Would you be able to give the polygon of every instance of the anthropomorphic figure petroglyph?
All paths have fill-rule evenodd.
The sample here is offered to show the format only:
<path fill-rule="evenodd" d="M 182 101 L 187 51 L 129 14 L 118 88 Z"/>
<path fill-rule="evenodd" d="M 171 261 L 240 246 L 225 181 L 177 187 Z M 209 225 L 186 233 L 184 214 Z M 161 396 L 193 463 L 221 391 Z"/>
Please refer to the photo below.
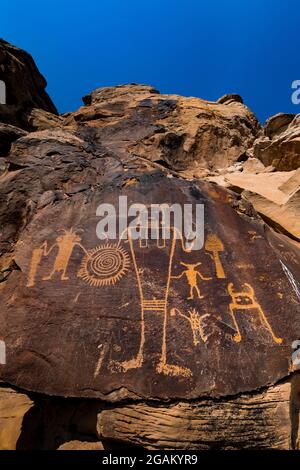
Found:
<path fill-rule="evenodd" d="M 194 290 L 195 290 L 198 296 L 201 300 L 204 296 L 201 295 L 200 290 L 198 286 L 197 280 L 197 276 L 199 276 L 202 280 L 207 281 L 213 279 L 210 277 L 206 277 L 202 275 L 200 271 L 195 269 L 203 263 L 199 262 L 195 264 L 189 264 L 181 262 L 179 263 L 188 269 L 183 271 L 180 275 L 176 276 L 172 276 L 173 279 L 179 279 L 185 275 L 187 279 L 187 281 L 190 287 L 190 294 L 188 298 L 189 300 L 194 299 Z"/>
<path fill-rule="evenodd" d="M 28 278 L 27 287 L 33 287 L 35 284 L 36 275 L 39 264 L 47 249 L 47 243 L 46 241 L 39 247 L 34 249 L 32 253 L 30 267 Z"/>
<path fill-rule="evenodd" d="M 233 288 L 233 284 L 229 282 L 228 287 L 228 291 L 232 299 L 232 301 L 229 305 L 230 312 L 237 332 L 233 337 L 234 342 L 240 342 L 242 338 L 238 324 L 236 320 L 235 313 L 236 310 L 257 310 L 260 317 L 263 323 L 270 333 L 273 339 L 277 344 L 281 344 L 283 340 L 274 334 L 272 328 L 265 315 L 262 308 L 255 298 L 254 290 L 250 284 L 246 283 L 244 285 L 246 289 L 243 291 L 239 291 L 235 292 Z"/>
<path fill-rule="evenodd" d="M 44 256 L 48 256 L 53 249 L 57 246 L 58 248 L 58 252 L 54 264 L 53 268 L 50 274 L 42 279 L 45 280 L 50 280 L 57 273 L 61 273 L 61 280 L 69 280 L 67 273 L 68 264 L 74 248 L 77 244 L 86 254 L 86 250 L 81 244 L 81 238 L 72 228 L 69 230 L 63 230 L 64 234 L 56 238 L 56 241 L 47 252 L 47 248 L 44 253 Z"/>
<path fill-rule="evenodd" d="M 86 249 L 81 244 L 81 238 L 72 228 L 69 230 L 63 230 L 63 235 L 58 236 L 54 244 L 48 249 L 47 241 L 44 241 L 41 246 L 33 249 L 28 278 L 27 287 L 33 287 L 35 284 L 36 276 L 38 268 L 43 257 L 47 257 L 56 246 L 59 249 L 55 259 L 53 268 L 51 272 L 48 276 L 43 277 L 43 280 L 51 280 L 56 273 L 61 273 L 61 280 L 68 280 L 67 272 L 69 261 L 75 246 L 79 246 L 86 254 Z"/>

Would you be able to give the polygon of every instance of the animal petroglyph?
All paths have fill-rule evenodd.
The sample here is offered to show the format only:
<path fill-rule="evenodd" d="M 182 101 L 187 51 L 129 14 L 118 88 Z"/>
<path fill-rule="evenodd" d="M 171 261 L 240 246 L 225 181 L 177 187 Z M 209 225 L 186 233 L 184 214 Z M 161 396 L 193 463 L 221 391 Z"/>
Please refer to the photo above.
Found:
<path fill-rule="evenodd" d="M 202 340 L 204 343 L 208 340 L 208 336 L 204 334 L 202 323 L 204 318 L 211 316 L 209 314 L 205 314 L 201 316 L 200 315 L 195 308 L 188 310 L 188 315 L 184 314 L 177 308 L 172 308 L 170 314 L 171 316 L 175 316 L 176 314 L 184 318 L 189 322 L 192 332 L 194 345 L 197 346 Z"/>
<path fill-rule="evenodd" d="M 110 243 L 106 241 L 95 247 L 87 250 L 81 243 L 81 237 L 72 229 L 63 231 L 49 248 L 46 240 L 40 246 L 33 249 L 30 263 L 27 286 L 31 287 L 35 285 L 37 272 L 43 259 L 49 256 L 52 251 L 56 249 L 54 264 L 50 274 L 41 279 L 50 280 L 58 273 L 62 282 L 69 279 L 67 271 L 71 256 L 75 247 L 80 247 L 82 251 L 81 263 L 76 277 L 92 287 L 114 286 L 129 270 L 130 264 L 136 280 L 139 296 L 140 319 L 137 332 L 138 342 L 136 354 L 127 359 L 123 357 L 120 361 L 110 360 L 109 369 L 114 372 L 124 372 L 143 367 L 144 359 L 146 322 L 149 318 L 148 312 L 157 312 L 161 318 L 161 346 L 160 357 L 156 364 L 156 372 L 164 375 L 178 377 L 192 377 L 192 369 L 176 363 L 171 363 L 167 353 L 169 318 L 176 315 L 185 319 L 191 329 L 193 345 L 197 346 L 201 343 L 207 343 L 209 336 L 213 333 L 209 314 L 200 315 L 196 308 L 190 308 L 186 313 L 175 307 L 169 309 L 169 292 L 172 281 L 184 278 L 189 290 L 187 300 L 195 300 L 204 298 L 200 290 L 200 281 L 208 282 L 213 278 L 203 274 L 200 261 L 195 263 L 179 261 L 183 269 L 178 275 L 173 272 L 174 256 L 177 245 L 186 253 L 191 254 L 190 246 L 187 248 L 182 237 L 172 227 L 170 239 L 162 241 L 159 236 L 156 240 L 146 239 L 136 239 L 131 236 L 131 230 L 129 226 L 126 239 L 122 237 L 115 243 Z M 265 328 L 269 331 L 274 341 L 280 345 L 283 340 L 275 335 L 261 306 L 255 297 L 254 290 L 250 284 L 244 284 L 242 291 L 234 291 L 233 284 L 229 283 L 227 288 L 232 300 L 228 307 L 236 330 L 233 339 L 238 344 L 242 339 L 236 316 L 238 311 L 250 313 L 256 311 Z M 216 277 L 221 280 L 226 278 L 220 255 L 225 250 L 222 241 L 214 234 L 208 234 L 205 244 L 205 251 L 214 262 Z M 167 260 L 160 265 L 160 270 L 156 273 L 151 271 L 151 258 L 153 248 L 158 248 L 163 257 L 167 256 Z M 108 346 L 100 347 L 99 356 L 95 366 L 94 379 L 99 376 L 104 362 Z M 287 268 L 282 262 L 282 267 L 294 289 L 296 293 L 300 295 L 298 285 Z M 159 287 L 157 295 L 153 295 L 153 290 L 149 289 L 149 278 L 153 284 L 156 274 Z M 247 269 L 251 265 L 239 263 L 240 269 Z M 79 293 L 74 299 L 74 303 L 78 301 Z M 126 302 L 122 307 L 130 306 Z M 122 245 L 127 244 L 127 251 Z"/>

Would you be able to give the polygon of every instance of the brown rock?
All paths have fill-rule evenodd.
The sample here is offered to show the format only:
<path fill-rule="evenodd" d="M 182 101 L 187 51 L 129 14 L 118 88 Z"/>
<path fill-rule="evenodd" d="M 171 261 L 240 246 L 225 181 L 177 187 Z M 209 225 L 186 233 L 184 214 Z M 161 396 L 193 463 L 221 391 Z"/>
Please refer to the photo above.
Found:
<path fill-rule="evenodd" d="M 247 173 L 258 173 L 265 172 L 266 168 L 261 161 L 256 158 L 252 158 L 250 157 L 243 163 L 242 167 L 244 172 Z"/>
<path fill-rule="evenodd" d="M 224 177 L 227 182 L 234 188 L 240 188 L 238 192 L 245 190 L 258 194 L 275 203 L 280 205 L 285 203 L 287 199 L 287 194 L 280 189 L 283 184 L 288 182 L 295 174 L 295 170 L 290 172 L 284 172 L 264 173 L 254 174 L 245 172 L 233 174 L 226 174 Z"/>
<path fill-rule="evenodd" d="M 75 441 L 70 441 L 63 444 L 57 449 L 60 450 L 68 450 L 72 451 L 77 450 L 104 450 L 104 448 L 101 442 L 95 442 L 83 441 L 73 440 Z"/>
<path fill-rule="evenodd" d="M 34 108 L 26 115 L 26 119 L 29 125 L 31 130 L 35 131 L 36 130 L 44 130 L 55 127 L 61 126 L 63 122 L 63 117 L 57 115 L 46 111 L 42 109 Z"/>
<path fill-rule="evenodd" d="M 105 448 L 138 446 L 157 449 L 228 448 L 296 448 L 298 444 L 299 393 L 291 345 L 299 337 L 300 257 L 298 238 L 299 182 L 297 167 L 298 118 L 276 117 L 268 123 L 264 135 L 255 117 L 238 96 L 228 95 L 214 103 L 201 99 L 159 94 L 153 87 L 132 84 L 98 89 L 83 99 L 85 105 L 75 112 L 58 117 L 44 90 L 45 84 L 27 54 L 1 42 L 0 55 L 13 90 L 22 71 L 25 86 L 7 108 L 6 121 L 33 131 L 21 136 L 14 128 L 0 163 L 0 287 L 1 291 L 0 340 L 6 351 L 6 363 L 0 363 L 0 380 L 30 392 L 34 402 L 22 422 L 22 432 L 4 446 L 52 449 L 101 447 L 100 438 Z M 131 203 L 205 204 L 204 246 L 196 251 L 188 250 L 184 239 L 136 241 L 131 240 L 101 241 L 96 236 L 97 208 L 102 201 L 118 205 L 120 195 L 126 195 Z M 254 205 L 268 224 L 291 236 L 292 240 L 268 228 L 249 201 L 253 196 L 259 199 Z M 231 191 L 202 180 L 209 177 L 229 186 Z M 271 166 L 294 171 L 269 173 Z M 8 432 L 4 436 L 15 436 L 7 419 Z M 268 202 L 262 209 L 261 199 Z"/>
<path fill-rule="evenodd" d="M 222 104 L 230 104 L 234 102 L 237 102 L 243 104 L 243 100 L 241 96 L 237 94 L 225 94 L 217 100 L 217 103 Z"/>
<path fill-rule="evenodd" d="M 273 226 L 276 230 L 286 234 L 294 238 L 295 240 L 300 241 L 300 221 L 299 217 L 300 203 L 300 190 L 291 196 L 285 204 L 279 205 L 259 195 L 247 192 L 243 193 L 244 197 L 253 204 L 257 212 L 267 221 L 269 225 Z"/>
<path fill-rule="evenodd" d="M 267 136 L 260 137 L 254 142 L 253 151 L 253 155 L 260 160 L 266 166 L 271 165 L 280 171 L 290 171 L 296 169 L 300 166 L 300 115 L 296 115 L 292 121 L 291 119 L 292 115 L 278 115 L 268 121 L 265 132 Z"/>
<path fill-rule="evenodd" d="M 26 135 L 26 132 L 23 130 L 14 126 L 8 124 L 0 123 L 0 157 L 2 157 L 6 155 L 9 151 L 13 142 L 19 138 Z"/>
<path fill-rule="evenodd" d="M 225 175 L 224 180 L 228 187 L 238 192 L 252 204 L 257 212 L 266 220 L 269 225 L 273 226 L 276 230 L 289 235 L 300 242 L 300 220 L 299 216 L 300 202 L 300 168 L 297 171 L 268 173 L 252 174 L 243 173 L 239 174 Z M 222 185 L 222 180 L 218 182 Z"/>
<path fill-rule="evenodd" d="M 89 123 L 97 129 L 103 143 L 109 145 L 112 150 L 122 158 L 131 154 L 160 163 L 166 167 L 176 171 L 187 171 L 196 175 L 199 170 L 221 168 L 233 164 L 252 144 L 259 131 L 260 127 L 254 115 L 241 102 L 235 101 L 230 105 L 211 102 L 195 98 L 186 98 L 175 95 L 161 95 L 151 87 L 139 85 L 122 85 L 124 86 L 98 89 L 85 99 L 86 106 L 66 117 L 66 124 L 70 125 L 75 122 Z"/>
<path fill-rule="evenodd" d="M 18 440 L 21 434 L 24 417 L 31 408 L 33 404 L 27 395 L 19 393 L 12 389 L 0 386 L 0 450 L 15 450 L 17 446 Z"/>
<path fill-rule="evenodd" d="M 264 131 L 265 135 L 271 139 L 278 134 L 284 132 L 295 117 L 295 114 L 279 113 L 278 113 L 267 120 L 265 124 Z"/>
<path fill-rule="evenodd" d="M 107 439 L 119 442 L 143 447 L 152 450 L 164 449 L 169 450 L 225 450 L 248 449 L 289 449 L 291 445 L 292 432 L 293 430 L 289 412 L 291 388 L 290 383 L 284 383 L 254 394 L 218 401 L 205 400 L 190 402 L 181 402 L 169 405 L 161 405 L 143 403 L 119 406 L 111 410 L 104 410 L 98 416 L 98 434 L 100 439 Z"/>
<path fill-rule="evenodd" d="M 52 133 L 53 147 L 50 152 L 51 141 L 42 130 L 31 141 L 27 136 L 19 140 L 13 151 L 18 151 L 14 160 L 21 166 L 21 141 L 31 149 L 24 154 L 22 161 L 23 168 L 2 180 L 1 193 L 19 194 L 12 189 L 23 187 L 30 181 L 25 198 L 16 198 L 10 203 L 11 216 L 6 208 L 1 217 L 11 217 L 10 231 L 2 234 L 2 246 L 15 237 L 14 259 L 17 269 L 12 269 L 3 286 L 1 314 L 7 321 L 0 321 L 0 335 L 6 343 L 8 361 L 0 370 L 0 378 L 28 390 L 54 395 L 101 398 L 113 402 L 126 398 L 194 399 L 205 396 L 219 397 L 249 391 L 275 383 L 289 374 L 291 361 L 290 344 L 299 334 L 297 320 L 299 308 L 296 295 L 278 259 L 265 236 L 263 225 L 254 218 L 255 214 L 250 207 L 243 206 L 228 192 L 211 184 L 166 177 L 162 172 L 145 170 L 143 166 L 127 172 L 111 165 L 103 157 L 96 170 L 94 154 L 84 149 L 83 135 L 71 137 L 68 133 Z M 95 230 L 97 222 L 96 209 L 101 201 L 109 202 L 118 207 L 119 195 L 127 195 L 130 201 L 148 203 L 150 193 L 152 203 L 203 203 L 206 211 L 206 228 L 205 245 L 201 250 L 189 253 L 176 243 L 169 275 L 170 243 L 162 249 L 154 241 L 146 248 L 124 242 L 118 249 L 116 243 L 111 250 L 123 261 L 116 277 L 107 283 L 90 267 L 87 253 L 101 259 L 109 248 L 97 239 Z M 38 210 L 35 205 L 48 185 L 47 191 L 61 191 L 68 195 Z M 184 266 L 202 262 L 200 272 L 204 279 L 199 284 L 200 293 L 195 290 Z M 167 278 L 170 282 L 167 300 L 163 307 L 148 309 L 139 290 L 139 282 L 143 283 L 143 295 L 147 300 L 164 298 Z M 252 315 L 243 315 L 236 303 L 240 291 L 254 311 Z M 15 203 L 20 211 L 22 200 L 26 219 L 26 230 L 22 229 L 22 218 L 12 219 Z M 88 186 L 73 192 L 69 189 L 82 181 Z M 145 274 L 141 281 L 134 262 Z M 70 243 L 69 256 L 65 254 L 64 243 Z M 71 162 L 63 164 L 70 148 Z M 268 361 L 268 367 L 261 367 L 262 361 Z M 51 164 L 53 170 L 49 175 L 48 168 Z M 140 319 L 144 311 L 145 323 Z M 237 312 L 230 311 L 231 304 Z M 63 274 L 64 265 L 68 272 Z"/>
<path fill-rule="evenodd" d="M 30 109 L 35 108 L 42 109 L 51 113 L 57 114 L 57 110 L 45 90 L 46 86 L 46 81 L 37 68 L 32 58 L 29 54 L 1 39 L 0 42 L 0 79 L 5 82 L 7 103 L 6 105 L 0 105 L 0 121 L 23 128 L 28 129 L 29 125 L 27 120 L 26 115 Z"/>

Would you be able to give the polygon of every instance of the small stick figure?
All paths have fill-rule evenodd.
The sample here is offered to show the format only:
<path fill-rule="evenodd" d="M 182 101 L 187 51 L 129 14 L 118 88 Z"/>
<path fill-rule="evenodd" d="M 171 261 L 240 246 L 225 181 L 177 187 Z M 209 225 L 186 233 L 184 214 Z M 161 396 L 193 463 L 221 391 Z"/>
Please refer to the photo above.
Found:
<path fill-rule="evenodd" d="M 195 290 L 198 296 L 198 298 L 202 299 L 203 297 L 200 292 L 200 290 L 198 287 L 197 280 L 197 276 L 199 276 L 202 280 L 207 281 L 212 279 L 211 277 L 207 277 L 203 276 L 199 270 L 196 270 L 196 267 L 201 265 L 203 263 L 199 262 L 195 264 L 188 264 L 181 262 L 179 263 L 187 268 L 187 269 L 182 272 L 179 276 L 170 276 L 174 279 L 179 279 L 183 276 L 185 275 L 187 279 L 187 281 L 190 287 L 190 294 L 188 298 L 189 300 L 194 299 L 194 290 Z"/>

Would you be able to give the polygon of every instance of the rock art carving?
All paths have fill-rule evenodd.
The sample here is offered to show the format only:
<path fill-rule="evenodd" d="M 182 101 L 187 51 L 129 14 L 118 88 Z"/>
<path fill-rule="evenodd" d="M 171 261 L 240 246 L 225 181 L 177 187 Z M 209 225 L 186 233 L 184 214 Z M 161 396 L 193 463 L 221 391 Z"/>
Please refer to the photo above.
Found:
<path fill-rule="evenodd" d="M 209 234 L 207 237 L 205 244 L 205 250 L 209 252 L 210 253 L 205 253 L 208 255 L 212 258 L 215 264 L 216 273 L 217 277 L 222 279 L 226 278 L 223 267 L 220 257 L 219 253 L 224 251 L 224 246 L 222 242 L 218 237 L 217 235 L 213 234 Z"/>
<path fill-rule="evenodd" d="M 167 334 L 168 312 L 168 300 L 174 254 L 177 238 L 173 227 L 171 240 L 168 240 L 169 244 L 169 260 L 163 298 L 158 299 L 154 298 L 147 299 L 144 294 L 139 267 L 137 261 L 134 243 L 130 234 L 130 229 L 128 229 L 128 239 L 139 291 L 140 299 L 141 317 L 140 338 L 139 349 L 136 356 L 133 358 L 114 365 L 120 368 L 125 372 L 131 369 L 142 367 L 144 359 L 145 333 L 145 315 L 147 311 L 158 311 L 162 312 L 163 318 L 163 328 L 161 353 L 160 360 L 156 368 L 157 372 L 167 375 L 188 377 L 192 375 L 191 370 L 187 368 L 173 364 L 169 364 L 167 360 Z M 184 251 L 189 252 L 185 247 L 181 237 L 181 246 Z M 147 248 L 148 244 L 139 243 L 140 248 Z M 157 247 L 161 248 L 161 240 L 157 239 Z M 166 239 L 164 244 L 167 245 Z"/>
<path fill-rule="evenodd" d="M 92 286 L 97 286 L 113 285 L 123 277 L 127 270 L 130 262 L 128 253 L 121 247 L 116 244 L 110 244 L 108 243 L 104 245 L 100 245 L 95 248 L 88 251 L 87 252 L 82 262 L 79 270 L 77 276 L 85 281 Z"/>
<path fill-rule="evenodd" d="M 192 331 L 193 338 L 193 342 L 194 346 L 196 346 L 202 341 L 205 343 L 208 339 L 206 335 L 204 334 L 201 322 L 204 317 L 209 317 L 209 314 L 204 314 L 202 317 L 195 308 L 189 310 L 187 315 L 183 313 L 178 309 L 176 308 L 172 308 L 170 314 L 171 316 L 175 316 L 177 314 L 182 317 L 186 319 L 189 323 Z"/>
<path fill-rule="evenodd" d="M 277 344 L 281 344 L 283 340 L 274 334 L 272 328 L 267 319 L 260 305 L 255 298 L 254 290 L 250 284 L 246 283 L 244 285 L 247 290 L 236 292 L 234 291 L 232 283 L 228 283 L 228 291 L 231 297 L 232 297 L 232 301 L 229 306 L 230 311 L 237 333 L 233 337 L 234 342 L 240 342 L 242 338 L 238 324 L 236 320 L 235 313 L 236 309 L 238 311 L 244 310 L 245 311 L 253 310 L 257 310 L 260 317 L 263 323 L 270 333 L 273 339 Z"/>
<path fill-rule="evenodd" d="M 190 300 L 194 299 L 194 290 L 195 290 L 199 299 L 201 299 L 205 297 L 201 295 L 200 290 L 197 283 L 197 276 L 199 276 L 202 280 L 207 281 L 212 280 L 212 278 L 203 276 L 200 271 L 195 268 L 199 266 L 203 263 L 199 262 L 194 264 L 189 264 L 181 262 L 179 263 L 188 269 L 183 271 L 180 275 L 176 276 L 170 276 L 174 279 L 179 279 L 185 275 L 188 283 L 190 287 L 190 294 L 188 298 L 186 299 Z"/>
<path fill-rule="evenodd" d="M 48 249 L 47 240 L 39 247 L 34 249 L 32 255 L 29 276 L 27 286 L 32 288 L 35 284 L 35 279 L 38 267 L 43 257 L 47 257 L 56 246 L 59 249 L 55 259 L 53 268 L 49 275 L 43 277 L 43 280 L 51 280 L 56 273 L 60 273 L 61 277 L 60 279 L 64 281 L 69 280 L 69 278 L 67 274 L 68 264 L 74 248 L 77 244 L 85 253 L 86 249 L 81 244 L 81 238 L 72 228 L 69 230 L 63 230 L 63 235 L 58 236 L 54 244 Z"/>
<path fill-rule="evenodd" d="M 113 286 L 128 272 L 131 262 L 138 286 L 140 309 L 139 336 L 138 351 L 134 357 L 120 362 L 112 360 L 109 366 L 110 370 L 124 372 L 142 367 L 144 360 L 145 336 L 145 324 L 147 312 L 160 312 L 162 316 L 162 338 L 160 359 L 156 367 L 156 372 L 166 375 L 188 377 L 192 376 L 192 372 L 189 368 L 169 363 L 167 356 L 167 330 L 169 317 L 179 315 L 188 321 L 192 331 L 193 345 L 198 346 L 201 341 L 206 342 L 207 338 L 203 333 L 201 323 L 201 317 L 196 308 L 189 309 L 187 315 L 175 306 L 169 311 L 168 302 L 170 285 L 173 279 L 179 280 L 185 276 L 189 289 L 188 300 L 203 299 L 198 284 L 199 277 L 202 281 L 211 281 L 212 277 L 205 276 L 198 268 L 202 263 L 189 263 L 180 261 L 180 265 L 186 268 L 178 275 L 172 275 L 174 256 L 177 241 L 181 244 L 182 250 L 186 253 L 191 253 L 190 249 L 186 247 L 183 239 L 178 234 L 173 226 L 171 240 L 162 240 L 158 238 L 155 245 L 160 249 L 168 250 L 168 265 L 166 271 L 165 287 L 163 295 L 157 298 L 148 296 L 142 281 L 143 266 L 138 263 L 137 250 L 142 251 L 149 248 L 148 239 L 139 239 L 136 244 L 131 235 L 132 227 L 127 229 L 127 240 L 121 236 L 117 244 L 106 242 L 88 250 L 81 244 L 81 237 L 72 229 L 63 231 L 63 235 L 57 237 L 55 243 L 48 249 L 47 240 L 39 247 L 33 249 L 30 265 L 27 286 L 34 286 L 38 268 L 43 257 L 47 257 L 54 248 L 58 249 L 53 268 L 49 275 L 41 279 L 50 281 L 56 272 L 61 274 L 60 280 L 65 281 L 69 279 L 67 273 L 69 261 L 75 246 L 79 246 L 84 254 L 77 274 L 78 278 L 93 287 Z M 243 291 L 234 291 L 233 284 L 229 282 L 227 289 L 232 301 L 229 305 L 230 312 L 236 331 L 233 340 L 238 344 L 242 339 L 236 316 L 236 311 L 257 311 L 262 322 L 271 334 L 274 341 L 280 345 L 283 340 L 275 335 L 260 305 L 256 299 L 254 291 L 251 285 L 246 283 Z M 204 247 L 214 262 L 216 277 L 220 279 L 227 278 L 219 254 L 225 250 L 223 244 L 216 234 L 208 234 Z M 103 360 L 102 351 L 94 374 L 98 376 Z M 122 247 L 121 243 L 129 243 L 129 252 Z"/>

